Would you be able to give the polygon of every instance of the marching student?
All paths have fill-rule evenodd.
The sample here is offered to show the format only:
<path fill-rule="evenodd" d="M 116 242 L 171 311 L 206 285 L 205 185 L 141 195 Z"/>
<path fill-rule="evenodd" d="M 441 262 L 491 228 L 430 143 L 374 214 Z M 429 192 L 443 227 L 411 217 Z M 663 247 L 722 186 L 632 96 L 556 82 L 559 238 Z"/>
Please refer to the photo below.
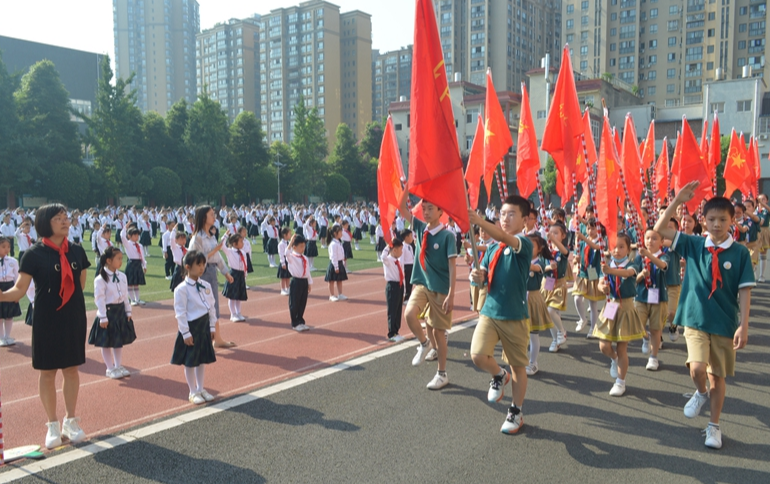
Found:
<path fill-rule="evenodd" d="M 601 273 L 601 262 L 602 256 L 601 252 L 600 237 L 595 219 L 589 219 L 586 224 L 586 235 L 577 230 L 576 237 L 579 242 L 578 249 L 579 268 L 577 280 L 573 290 L 573 295 L 576 309 L 580 318 L 576 327 L 576 332 L 582 332 L 589 323 L 586 311 L 586 300 L 591 310 L 590 325 L 587 337 L 589 339 L 593 338 L 593 330 L 598 319 L 599 311 L 599 302 L 604 300 L 605 296 L 598 288 L 598 284 Z"/>
<path fill-rule="evenodd" d="M 329 286 L 330 301 L 335 302 L 348 299 L 342 292 L 343 281 L 347 280 L 347 274 L 344 262 L 345 258 L 344 250 L 341 241 L 343 231 L 341 225 L 334 225 L 327 230 L 327 243 L 330 262 L 326 272 L 325 279 Z M 335 283 L 338 291 L 335 294 Z"/>
<path fill-rule="evenodd" d="M 399 239 L 393 239 L 391 245 L 385 248 L 383 252 L 381 261 L 383 265 L 384 276 L 386 283 L 386 287 L 385 294 L 387 306 L 388 332 L 387 337 L 389 341 L 396 343 L 403 341 L 404 337 L 399 334 L 401 324 L 404 294 L 404 290 L 405 274 L 400 259 L 402 255 L 404 243 Z"/>
<path fill-rule="evenodd" d="M 278 267 L 275 261 L 275 255 L 278 254 L 278 244 L 279 230 L 276 226 L 276 222 L 274 217 L 269 217 L 268 224 L 266 227 L 266 234 L 268 238 L 266 246 L 266 251 L 270 269 Z"/>
<path fill-rule="evenodd" d="M 170 248 L 172 263 L 175 265 L 170 284 L 170 288 L 173 293 L 179 284 L 183 283 L 186 275 L 183 263 L 183 259 L 188 250 L 185 246 L 187 239 L 186 233 L 175 230 L 169 241 L 169 250 Z"/>
<path fill-rule="evenodd" d="M 280 231 L 281 240 L 278 245 L 278 250 L 279 264 L 277 272 L 277 278 L 279 278 L 281 282 L 281 291 L 280 295 L 284 296 L 290 294 L 290 286 L 291 274 L 288 270 L 288 264 L 286 259 L 289 248 L 289 243 L 292 236 L 290 227 L 282 227 Z"/>
<path fill-rule="evenodd" d="M 171 249 L 171 240 L 175 232 L 176 223 L 173 221 L 169 221 L 166 225 L 166 229 L 161 236 L 161 245 L 163 256 L 165 260 L 164 268 L 166 279 L 171 280 L 173 276 L 173 272 L 176 265 L 174 262 L 173 255 Z"/>
<path fill-rule="evenodd" d="M 132 317 L 132 311 L 128 296 L 126 275 L 119 270 L 122 265 L 123 255 L 120 250 L 114 247 L 108 247 L 100 257 L 100 269 L 94 280 L 94 298 L 97 309 L 96 317 L 89 334 L 88 343 L 101 348 L 101 353 L 106 366 L 106 377 L 113 379 L 118 379 L 130 376 L 130 372 L 122 365 L 122 348 L 136 340 L 136 334 Z"/>
<path fill-rule="evenodd" d="M 185 256 L 183 262 L 188 277 L 174 290 L 174 307 L 178 328 L 178 332 L 171 361 L 175 365 L 184 365 L 185 378 L 189 388 L 188 400 L 193 404 L 198 405 L 215 400 L 213 396 L 204 389 L 205 364 L 217 362 L 213 345 L 217 318 L 214 303 L 215 296 L 209 283 L 201 278 L 206 269 L 207 259 L 205 254 L 196 250 L 190 250 Z"/>
<path fill-rule="evenodd" d="M 510 379 L 512 386 L 512 400 L 506 419 L 501 428 L 501 433 L 516 434 L 524 423 L 521 411 L 526 392 L 527 382 L 526 368 L 528 364 L 527 351 L 530 329 L 527 299 L 527 282 L 533 253 L 531 240 L 522 233 L 530 207 L 526 199 L 516 195 L 505 198 L 500 212 L 501 228 L 492 223 L 485 221 L 473 210 L 468 210 L 470 221 L 499 242 L 489 246 L 479 267 L 473 270 L 472 277 L 477 284 L 487 284 L 488 290 L 484 305 L 480 310 L 479 321 L 474 331 L 471 344 L 471 357 L 475 365 L 493 376 L 488 393 L 488 402 L 500 402 L 504 396 L 505 387 Z M 499 340 L 502 344 L 505 361 L 510 364 L 511 374 L 500 368 L 494 356 L 495 347 Z"/>
<path fill-rule="evenodd" d="M 446 330 L 451 330 L 456 278 L 456 261 L 457 253 L 454 234 L 447 230 L 440 220 L 444 210 L 423 199 L 422 205 L 425 222 L 413 216 L 411 226 L 417 234 L 418 246 L 415 256 L 418 262 L 414 267 L 412 275 L 413 290 L 406 308 L 405 318 L 410 329 L 420 342 L 412 362 L 413 367 L 420 365 L 428 354 L 431 346 L 437 350 L 438 362 L 437 373 L 427 385 L 427 389 L 438 390 L 450 383 L 446 372 L 447 354 Z M 419 315 L 429 308 L 426 320 L 426 338 L 419 321 Z M 407 192 L 402 198 L 399 209 L 402 214 L 409 214 L 407 203 Z"/>
<path fill-rule="evenodd" d="M 288 269 L 291 275 L 289 294 L 289 305 L 292 328 L 298 332 L 302 332 L 312 329 L 305 324 L 304 314 L 313 282 L 308 258 L 304 254 L 306 241 L 303 235 L 295 234 L 289 242 L 289 248 L 286 258 Z"/>
<path fill-rule="evenodd" d="M 19 252 L 18 260 L 21 262 L 25 251 L 32 247 L 35 241 L 35 238 L 32 233 L 32 219 L 28 217 L 23 219 L 22 223 L 20 225 L 16 230 L 15 235 Z"/>
<path fill-rule="evenodd" d="M 14 258 L 9 256 L 11 245 L 10 239 L 4 236 L 0 236 L 0 291 L 4 292 L 14 287 L 19 275 L 19 264 Z M 17 300 L 12 302 L 0 302 L 0 319 L 2 323 L 2 331 L 0 331 L 0 347 L 3 347 L 15 345 L 15 341 L 11 336 L 14 318 L 22 315 L 20 304 Z"/>
<path fill-rule="evenodd" d="M 540 332 L 552 328 L 553 324 L 550 317 L 544 300 L 540 291 L 546 267 L 553 256 L 548 248 L 548 242 L 536 231 L 527 235 L 532 244 L 532 260 L 530 261 L 529 276 L 527 284 L 527 303 L 530 322 L 529 335 L 529 364 L 526 368 L 526 374 L 531 377 L 538 372 L 538 358 L 540 350 Z"/>
<path fill-rule="evenodd" d="M 318 235 L 317 223 L 312 215 L 308 215 L 303 227 L 304 236 L 306 240 L 305 255 L 309 262 L 311 272 L 317 270 L 314 266 L 314 260 L 318 255 L 317 241 Z"/>
<path fill-rule="evenodd" d="M 760 256 L 757 282 L 765 282 L 765 269 L 767 265 L 767 252 L 770 247 L 770 206 L 768 206 L 768 199 L 766 194 L 760 194 L 757 198 L 757 214 L 762 221 L 760 225 L 759 246 Z"/>
<path fill-rule="evenodd" d="M 127 278 L 128 290 L 128 294 L 131 305 L 145 305 L 145 302 L 140 299 L 139 292 L 139 286 L 146 285 L 145 277 L 146 269 L 146 261 L 139 243 L 139 239 L 141 232 L 137 227 L 127 225 L 120 231 L 120 236 L 128 261 L 125 272 Z"/>
<path fill-rule="evenodd" d="M 221 248 L 227 257 L 227 264 L 230 268 L 229 274 L 232 276 L 232 281 L 226 281 L 223 287 L 222 295 L 228 299 L 228 307 L 230 311 L 230 320 L 234 322 L 241 322 L 247 320 L 241 313 L 241 302 L 248 300 L 245 280 L 247 267 L 243 246 L 244 240 L 240 234 L 233 233 L 227 236 L 227 244 Z"/>
<path fill-rule="evenodd" d="M 634 264 L 638 271 L 636 279 L 636 292 L 634 306 L 644 327 L 649 325 L 649 332 L 645 334 L 642 345 L 642 353 L 649 356 L 646 370 L 657 371 L 659 367 L 658 354 L 661 344 L 661 338 L 664 322 L 668 314 L 668 296 L 666 282 L 666 276 L 670 259 L 662 250 L 662 240 L 659 234 L 652 229 L 648 229 L 644 235 L 644 247 L 639 248 Z"/>
<path fill-rule="evenodd" d="M 744 215 L 744 222 L 748 227 L 746 246 L 749 250 L 753 266 L 755 269 L 755 279 L 758 278 L 758 271 L 761 241 L 759 240 L 762 220 L 755 212 L 755 205 L 753 200 L 749 198 L 744 201 L 745 210 Z"/>
<path fill-rule="evenodd" d="M 404 300 L 404 305 L 408 302 L 412 289 L 411 276 L 413 271 L 414 257 L 414 237 L 412 231 L 408 229 L 404 229 L 399 232 L 399 237 L 403 244 L 402 254 L 400 260 L 403 267 L 405 283 Z"/>
<path fill-rule="evenodd" d="M 673 215 L 677 207 L 693 198 L 699 182 L 691 182 L 682 188 L 664 214 L 656 223 L 655 230 L 664 238 L 673 241 L 672 248 L 677 251 L 686 262 L 688 270 L 682 285 L 680 306 L 674 323 L 684 325 L 688 352 L 687 363 L 696 391 L 684 407 L 684 413 L 687 418 L 697 418 L 704 404 L 710 400 L 710 420 L 705 432 L 705 446 L 718 449 L 723 445 L 719 423 L 726 392 L 726 377 L 734 376 L 736 352 L 747 345 L 751 290 L 756 285 L 749 252 L 731 238 L 728 232 L 736 210 L 727 198 L 715 197 L 706 202 L 702 210 L 708 233 L 707 237 L 693 237 L 667 228 L 665 224 Z"/>
<path fill-rule="evenodd" d="M 607 275 L 606 282 L 603 278 L 598 287 L 612 299 L 606 303 L 599 317 L 599 321 L 594 329 L 594 334 L 599 340 L 600 351 L 611 359 L 610 376 L 616 380 L 609 393 L 612 396 L 622 396 L 626 390 L 626 377 L 629 363 L 628 356 L 628 342 L 644 338 L 644 327 L 634 306 L 633 298 L 636 294 L 636 276 L 639 271 L 629 260 L 632 242 L 628 235 L 622 232 L 617 234 L 617 241 L 611 252 L 611 259 L 609 263 L 602 259 L 602 273 Z M 611 346 L 616 342 L 616 350 Z"/>
<path fill-rule="evenodd" d="M 666 284 L 668 300 L 668 314 L 665 315 L 664 325 L 668 323 L 669 337 L 672 342 L 676 342 L 680 336 L 678 328 L 673 322 L 677 311 L 682 280 L 682 273 L 681 258 L 679 254 L 671 248 L 671 241 L 663 240 L 663 252 L 669 256 L 668 267 L 666 271 Z M 667 227 L 677 232 L 679 231 L 679 224 L 676 218 L 672 217 L 669 221 Z"/>
<path fill-rule="evenodd" d="M 566 310 L 567 288 L 566 279 L 569 268 L 569 250 L 566 245 L 568 235 L 565 225 L 558 221 L 550 226 L 548 233 L 548 241 L 552 247 L 551 252 L 553 257 L 550 266 L 546 267 L 546 275 L 541 290 L 550 316 L 555 326 L 551 331 L 553 340 L 549 348 L 549 352 L 557 352 L 566 341 L 566 333 L 561 318 L 561 312 Z M 563 209 L 553 210 L 556 218 L 563 217 Z"/>

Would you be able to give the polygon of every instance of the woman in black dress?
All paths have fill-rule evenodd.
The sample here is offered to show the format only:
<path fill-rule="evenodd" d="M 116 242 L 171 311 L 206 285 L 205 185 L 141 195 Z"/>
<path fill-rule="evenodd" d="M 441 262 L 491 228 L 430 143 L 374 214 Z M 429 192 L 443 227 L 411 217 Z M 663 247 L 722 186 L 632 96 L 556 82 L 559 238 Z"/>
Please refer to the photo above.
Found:
<path fill-rule="evenodd" d="M 76 443 L 85 439 L 85 434 L 79 426 L 75 411 L 79 387 L 79 374 L 78 367 L 86 362 L 85 350 L 87 323 L 83 288 L 86 282 L 86 270 L 91 264 L 83 248 L 79 245 L 67 243 L 70 223 L 65 206 L 58 204 L 41 206 L 36 212 L 35 227 L 40 240 L 26 251 L 21 262 L 19 276 L 14 287 L 0 294 L 0 301 L 19 301 L 25 294 L 31 282 L 34 280 L 36 309 L 33 314 L 32 329 L 32 366 L 39 371 L 39 384 L 40 398 L 48 418 L 46 441 L 46 447 L 51 448 L 59 446 L 63 435 Z M 65 403 L 65 418 L 60 430 L 57 413 L 56 376 L 60 369 L 63 377 L 62 389 Z"/>

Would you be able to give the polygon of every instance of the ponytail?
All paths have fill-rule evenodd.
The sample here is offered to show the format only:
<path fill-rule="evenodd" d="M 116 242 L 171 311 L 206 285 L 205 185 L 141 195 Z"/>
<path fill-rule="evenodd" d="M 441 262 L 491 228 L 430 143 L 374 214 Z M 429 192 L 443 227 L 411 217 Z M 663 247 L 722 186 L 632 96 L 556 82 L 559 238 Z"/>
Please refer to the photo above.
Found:
<path fill-rule="evenodd" d="M 532 241 L 532 243 L 538 245 L 539 250 L 536 254 L 533 250 L 533 258 L 536 256 L 542 257 L 546 260 L 552 260 L 553 257 L 548 247 L 548 244 L 539 233 L 533 233 L 526 236 Z"/>
<path fill-rule="evenodd" d="M 334 234 L 341 231 L 342 229 L 340 225 L 334 225 L 327 231 L 326 240 L 327 246 L 329 245 L 334 237 Z"/>

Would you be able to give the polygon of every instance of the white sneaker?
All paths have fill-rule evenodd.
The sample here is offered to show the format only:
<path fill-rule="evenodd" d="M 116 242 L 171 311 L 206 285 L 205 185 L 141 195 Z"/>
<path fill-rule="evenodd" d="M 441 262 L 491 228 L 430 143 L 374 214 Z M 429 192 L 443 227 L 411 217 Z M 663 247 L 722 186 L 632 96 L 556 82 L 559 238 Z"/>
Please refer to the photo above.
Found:
<path fill-rule="evenodd" d="M 430 348 L 430 343 L 428 342 L 424 345 L 418 344 L 417 348 L 417 352 L 415 356 L 412 361 L 412 366 L 420 366 L 425 359 L 425 355 L 429 352 Z"/>
<path fill-rule="evenodd" d="M 47 422 L 47 432 L 45 440 L 45 444 L 46 448 L 50 449 L 54 449 L 62 444 L 60 426 L 58 421 L 54 422 Z"/>
<path fill-rule="evenodd" d="M 684 415 L 688 418 L 694 418 L 698 416 L 703 406 L 708 399 L 708 394 L 701 396 L 696 389 L 695 391 L 690 399 L 687 403 L 684 408 Z"/>
<path fill-rule="evenodd" d="M 580 320 L 577 322 L 576 329 L 575 331 L 579 333 L 580 332 L 582 332 L 585 328 L 587 324 L 587 322 L 582 320 Z"/>
<path fill-rule="evenodd" d="M 192 403 L 196 405 L 200 405 L 206 402 L 205 398 L 200 394 L 198 393 L 190 393 L 188 399 L 189 400 L 191 404 Z"/>
<path fill-rule="evenodd" d="M 764 277 L 760 277 L 757 282 L 763 283 L 767 281 L 765 279 Z"/>
<path fill-rule="evenodd" d="M 530 365 L 526 367 L 526 373 L 528 376 L 532 376 L 536 374 L 538 371 L 538 366 L 536 365 Z"/>
<path fill-rule="evenodd" d="M 514 415 L 512 412 L 513 408 L 512 406 L 509 411 L 505 421 L 501 428 L 501 432 L 510 435 L 515 434 L 519 431 L 523 424 L 523 417 L 521 411 Z"/>
<path fill-rule="evenodd" d="M 716 449 L 720 449 L 722 446 L 721 430 L 719 428 L 709 425 L 703 431 L 706 437 L 705 441 L 705 445 L 710 448 Z"/>
<path fill-rule="evenodd" d="M 118 368 L 113 368 L 115 369 L 107 369 L 106 372 L 106 376 L 111 379 L 118 379 L 123 378 L 123 374 L 122 373 Z"/>
<path fill-rule="evenodd" d="M 10 345 L 6 339 L 0 338 L 0 347 L 5 347 L 10 346 Z"/>
<path fill-rule="evenodd" d="M 239 321 L 242 322 L 247 320 L 248 319 L 241 314 L 240 314 L 238 315 L 237 316 Z"/>
<path fill-rule="evenodd" d="M 650 341 L 649 332 L 647 336 L 647 337 L 643 339 L 642 348 L 641 350 L 644 355 L 649 355 L 651 350 L 650 346 Z"/>
<path fill-rule="evenodd" d="M 131 306 L 135 306 L 139 304 L 134 300 L 130 300 L 130 304 Z"/>
<path fill-rule="evenodd" d="M 618 377 L 618 364 L 617 360 L 611 360 L 610 375 L 612 378 L 617 379 Z"/>
<path fill-rule="evenodd" d="M 233 322 L 238 322 L 240 321 L 238 317 L 236 315 L 232 315 L 230 318 L 230 321 Z"/>
<path fill-rule="evenodd" d="M 566 343 L 567 339 L 566 334 L 562 333 L 563 332 L 558 332 L 557 335 L 557 343 L 559 347 L 560 347 Z"/>
<path fill-rule="evenodd" d="M 307 331 L 311 329 L 310 327 L 304 324 L 301 324 L 300 327 L 301 327 L 301 331 L 303 332 Z"/>
<path fill-rule="evenodd" d="M 73 443 L 78 443 L 83 441 L 86 437 L 84 431 L 80 428 L 79 423 L 80 418 L 76 417 L 74 418 L 64 419 L 61 432 L 62 436 L 66 437 Z"/>
<path fill-rule="evenodd" d="M 118 368 L 121 372 L 124 378 L 125 377 L 129 377 L 131 372 L 124 367 L 123 366 L 119 366 Z"/>
<path fill-rule="evenodd" d="M 172 278 L 172 276 L 166 276 L 165 279 L 167 280 L 171 280 Z"/>
<path fill-rule="evenodd" d="M 302 332 L 302 325 L 298 325 L 291 328 L 297 332 Z"/>
<path fill-rule="evenodd" d="M 619 384 L 616 382 L 613 386 L 609 392 L 609 395 L 612 396 L 618 397 L 623 395 L 624 394 L 626 390 L 626 386 L 624 385 Z"/>
<path fill-rule="evenodd" d="M 671 342 L 676 342 L 679 338 L 680 337 L 677 326 L 669 326 L 669 337 Z"/>
<path fill-rule="evenodd" d="M 438 357 L 437 351 L 435 349 L 431 349 L 428 353 L 425 358 L 425 361 L 435 361 Z"/>
<path fill-rule="evenodd" d="M 205 389 L 200 392 L 200 396 L 203 397 L 206 402 L 210 402 L 214 400 L 216 398 L 208 392 Z"/>
<path fill-rule="evenodd" d="M 396 335 L 390 338 L 389 337 L 389 341 L 395 343 L 399 343 L 405 340 L 406 339 L 402 336 L 397 334 Z"/>
<path fill-rule="evenodd" d="M 442 376 L 437 372 L 433 379 L 428 383 L 426 387 L 432 390 L 436 390 L 440 389 L 444 387 L 449 383 L 448 376 Z"/>
<path fill-rule="evenodd" d="M 499 402 L 504 396 L 504 391 L 505 387 L 510 381 L 510 376 L 507 371 L 503 370 L 503 375 L 498 375 L 494 376 L 490 382 L 489 386 L 488 395 L 488 402 L 494 403 Z"/>
<path fill-rule="evenodd" d="M 280 295 L 283 296 L 288 295 L 288 293 L 283 289 L 280 290 Z"/>
<path fill-rule="evenodd" d="M 650 357 L 646 366 L 646 369 L 650 371 L 657 371 L 659 367 L 659 363 L 658 359 L 654 357 Z"/>
<path fill-rule="evenodd" d="M 559 351 L 559 347 L 558 342 L 556 339 L 553 339 L 548 351 L 554 353 Z"/>
<path fill-rule="evenodd" d="M 338 299 L 339 300 L 341 301 L 348 300 L 348 297 L 343 294 L 339 294 Z"/>
<path fill-rule="evenodd" d="M 334 296 L 330 296 L 329 299 L 329 301 L 333 302 L 337 302 L 339 301 L 338 297 Z"/>

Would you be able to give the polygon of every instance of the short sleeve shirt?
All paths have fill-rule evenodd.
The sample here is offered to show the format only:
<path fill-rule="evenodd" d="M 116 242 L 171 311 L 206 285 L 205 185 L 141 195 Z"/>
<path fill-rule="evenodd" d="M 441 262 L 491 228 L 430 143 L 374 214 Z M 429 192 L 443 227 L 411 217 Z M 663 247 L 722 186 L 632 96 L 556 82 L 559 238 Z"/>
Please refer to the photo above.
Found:
<path fill-rule="evenodd" d="M 529 270 L 529 277 L 527 285 L 527 291 L 540 291 L 546 265 L 546 261 L 542 257 L 538 257 L 538 258 L 531 261 L 529 265 L 536 265 L 540 267 L 540 272 Z"/>
<path fill-rule="evenodd" d="M 494 271 L 494 278 L 489 286 L 486 299 L 480 314 L 493 319 L 504 320 L 521 320 L 528 319 L 527 288 L 530 264 L 532 257 L 532 243 L 526 236 L 516 235 L 520 243 L 518 252 L 508 246 L 502 249 L 500 243 L 496 244 L 487 251 L 481 263 L 481 268 L 488 269 L 491 262 L 497 252 L 503 250 L 503 254 L 498 258 Z"/>
<path fill-rule="evenodd" d="M 558 280 L 566 277 L 566 273 L 569 267 L 569 263 L 568 256 L 562 253 L 557 249 L 556 251 L 552 252 L 554 260 L 557 264 L 556 276 Z"/>
<path fill-rule="evenodd" d="M 602 258 L 601 251 L 593 249 L 584 241 L 580 241 L 579 248 L 580 266 L 579 277 L 585 279 L 589 279 L 588 267 L 593 267 L 596 271 L 597 276 L 601 276 L 601 264 Z"/>
<path fill-rule="evenodd" d="M 769 227 L 770 227 L 770 212 L 766 209 L 762 208 L 757 211 L 757 215 L 761 218 L 760 228 Z"/>
<path fill-rule="evenodd" d="M 707 333 L 732 338 L 740 324 L 738 295 L 739 289 L 756 286 L 750 255 L 747 248 L 734 242 L 730 237 L 719 246 L 726 249 L 718 255 L 722 283 L 710 297 L 712 282 L 712 256 L 706 244 L 712 245 L 710 239 L 697 236 L 689 236 L 680 232 L 675 238 L 672 246 L 687 262 L 687 272 L 683 282 L 678 309 L 674 324 L 694 328 Z"/>
<path fill-rule="evenodd" d="M 644 257 L 638 254 L 633 264 L 637 269 L 637 274 L 649 266 L 649 272 L 650 288 L 657 288 L 659 292 L 659 302 L 668 302 L 667 291 L 667 281 L 666 277 L 669 267 L 664 270 L 657 267 L 652 262 L 646 263 Z M 636 295 L 635 300 L 644 303 L 648 302 L 649 289 L 646 284 L 646 279 L 636 284 Z M 665 262 L 668 267 L 669 261 L 669 256 L 663 252 L 658 258 Z"/>
<path fill-rule="evenodd" d="M 610 268 L 632 269 L 636 272 L 634 275 L 627 277 L 622 277 L 610 275 L 607 276 L 610 288 L 610 297 L 615 299 L 619 298 L 624 299 L 635 297 L 636 293 L 636 284 L 635 279 L 639 269 L 633 262 L 629 262 L 628 264 L 622 267 L 618 267 L 612 264 Z"/>
<path fill-rule="evenodd" d="M 669 259 L 668 264 L 668 268 L 666 272 L 666 283 L 667 287 L 681 285 L 682 280 L 681 277 L 681 258 L 680 254 L 670 248 L 664 248 L 664 252 L 668 255 Z"/>
<path fill-rule="evenodd" d="M 413 229 L 418 242 L 415 254 L 415 260 L 411 280 L 412 284 L 424 285 L 428 290 L 442 294 L 448 294 L 450 288 L 449 271 L 449 263 L 455 264 L 453 259 L 457 257 L 456 238 L 452 232 L 443 228 L 436 233 L 428 235 L 427 247 L 423 238 L 428 224 L 414 217 L 413 222 Z M 423 270 L 420 261 L 420 253 L 425 250 L 425 269 Z"/>

